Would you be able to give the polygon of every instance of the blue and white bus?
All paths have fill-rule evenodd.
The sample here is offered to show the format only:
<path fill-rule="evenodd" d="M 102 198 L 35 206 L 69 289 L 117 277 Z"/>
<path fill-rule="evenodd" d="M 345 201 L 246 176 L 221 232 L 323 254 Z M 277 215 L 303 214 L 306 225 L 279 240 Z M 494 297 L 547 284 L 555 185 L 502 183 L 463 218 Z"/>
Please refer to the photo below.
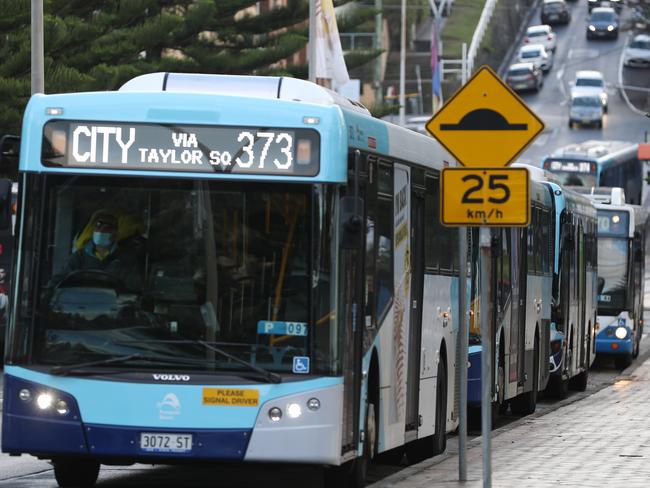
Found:
<path fill-rule="evenodd" d="M 643 327 L 643 311 L 645 255 L 645 231 L 647 212 L 642 207 L 625 204 L 624 195 L 612 188 L 612 197 L 608 203 L 595 203 L 598 214 L 598 330 L 596 338 L 596 353 L 603 355 L 613 355 L 617 368 L 625 368 L 638 356 Z"/>
<path fill-rule="evenodd" d="M 545 389 L 549 378 L 548 366 L 549 334 L 551 318 L 551 304 L 549 299 L 552 289 L 554 217 L 552 195 L 546 186 L 533 178 L 530 184 L 531 200 L 531 224 L 527 227 L 494 229 L 492 233 L 492 305 L 495 335 L 493 341 L 495 360 L 493 390 L 493 413 L 505 410 L 509 404 L 513 413 L 524 415 L 535 412 L 538 392 Z M 481 263 L 475 251 L 472 260 L 472 315 L 470 320 L 468 390 L 468 404 L 471 412 L 478 412 L 481 405 L 481 343 L 479 299 Z"/>
<path fill-rule="evenodd" d="M 603 187 L 620 187 L 624 189 L 628 203 L 640 205 L 645 199 L 643 164 L 638 158 L 638 144 L 624 141 L 610 141 L 590 140 L 585 142 L 568 145 L 558 149 L 544 159 L 542 163 L 543 168 L 555 174 L 562 185 L 577 186 L 582 186 L 586 188 Z"/>
<path fill-rule="evenodd" d="M 587 388 L 588 371 L 595 358 L 595 332 L 597 317 L 596 295 L 597 291 L 597 255 L 596 210 L 589 199 L 570 189 L 561 186 L 549 179 L 547 184 L 553 196 L 554 220 L 555 225 L 553 242 L 554 252 L 552 293 L 547 300 L 552 301 L 552 315 L 550 335 L 550 375 L 548 388 L 551 393 L 562 398 L 567 395 L 569 387 L 583 392 Z"/>
<path fill-rule="evenodd" d="M 52 460 L 59 484 L 94 484 L 101 464 L 213 461 L 303 463 L 323 465 L 328 486 L 363 486 L 367 465 L 377 453 L 405 450 L 413 459 L 444 451 L 446 434 L 456 428 L 458 415 L 455 397 L 458 278 L 457 231 L 439 224 L 439 172 L 451 159 L 433 139 L 372 118 L 366 109 L 312 83 L 286 78 L 155 73 L 133 79 L 118 92 L 34 95 L 27 106 L 22 130 L 16 269 L 8 331 L 1 450 L 12 455 L 29 454 Z M 120 276 L 110 267 L 71 270 L 71 254 L 78 260 L 105 260 L 108 252 L 124 256 L 115 267 L 131 266 Z M 118 227 L 106 245 L 102 229 L 109 224 Z"/>

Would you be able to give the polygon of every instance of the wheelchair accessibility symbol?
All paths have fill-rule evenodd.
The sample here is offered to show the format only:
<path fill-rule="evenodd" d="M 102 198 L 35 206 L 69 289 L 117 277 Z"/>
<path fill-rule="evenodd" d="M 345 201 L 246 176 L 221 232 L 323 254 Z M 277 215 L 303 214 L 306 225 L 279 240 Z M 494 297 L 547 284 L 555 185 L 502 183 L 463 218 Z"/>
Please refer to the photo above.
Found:
<path fill-rule="evenodd" d="M 293 358 L 293 370 L 292 368 L 293 373 L 302 374 L 308 374 L 310 369 L 310 357 L 305 357 L 297 356 Z"/>

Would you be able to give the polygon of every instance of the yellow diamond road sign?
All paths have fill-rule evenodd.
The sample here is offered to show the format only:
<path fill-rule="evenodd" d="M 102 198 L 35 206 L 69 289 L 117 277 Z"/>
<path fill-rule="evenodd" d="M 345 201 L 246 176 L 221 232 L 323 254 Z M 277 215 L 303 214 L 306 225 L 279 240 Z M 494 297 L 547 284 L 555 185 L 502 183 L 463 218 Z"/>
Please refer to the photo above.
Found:
<path fill-rule="evenodd" d="M 427 130 L 464 166 L 479 167 L 506 167 L 544 128 L 544 124 L 508 86 L 488 66 L 483 66 L 432 118 L 426 125 Z"/>

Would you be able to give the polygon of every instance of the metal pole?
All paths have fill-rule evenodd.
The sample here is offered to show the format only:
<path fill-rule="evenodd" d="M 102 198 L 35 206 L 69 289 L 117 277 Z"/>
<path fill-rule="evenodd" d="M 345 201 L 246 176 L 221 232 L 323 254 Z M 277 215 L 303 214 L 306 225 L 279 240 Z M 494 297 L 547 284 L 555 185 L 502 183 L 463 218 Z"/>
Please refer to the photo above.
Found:
<path fill-rule="evenodd" d="M 468 74 L 467 45 L 468 44 L 464 43 L 462 45 L 462 56 L 461 79 L 461 85 L 464 85 L 467 81 L 469 73 Z"/>
<path fill-rule="evenodd" d="M 468 325 L 467 321 L 468 317 L 467 308 L 467 253 L 468 249 L 467 244 L 467 228 L 460 226 L 459 231 L 459 330 L 460 351 L 458 362 L 460 369 L 460 403 L 459 430 L 459 481 L 467 481 L 467 460 L 466 456 L 467 448 L 467 391 L 468 371 L 467 367 L 468 361 Z"/>
<path fill-rule="evenodd" d="M 378 107 L 383 101 L 383 91 L 382 82 L 383 76 L 382 69 L 383 63 L 382 59 L 385 55 L 381 55 L 376 57 L 375 66 L 375 74 L 374 78 L 375 88 L 375 103 Z M 375 49 L 381 50 L 383 45 L 382 33 L 383 31 L 383 16 L 381 10 L 383 8 L 382 4 L 383 0 L 375 0 L 375 8 L 377 11 L 375 18 Z"/>
<path fill-rule="evenodd" d="M 308 54 L 308 79 L 312 82 L 316 82 L 316 0 L 309 0 L 309 31 Z"/>
<path fill-rule="evenodd" d="M 483 488 L 491 488 L 491 433 L 492 371 L 492 344 L 490 298 L 491 248 L 490 228 L 481 227 L 479 235 L 480 255 L 480 312 L 481 334 L 481 385 L 482 397 L 481 406 L 482 428 L 483 468 Z"/>
<path fill-rule="evenodd" d="M 401 22 L 400 45 L 400 74 L 399 113 L 399 125 L 403 127 L 405 124 L 405 70 L 406 60 L 406 0 L 402 0 L 401 5 Z"/>
<path fill-rule="evenodd" d="M 43 22 L 43 0 L 32 0 L 31 5 L 31 94 L 44 93 L 44 45 Z"/>

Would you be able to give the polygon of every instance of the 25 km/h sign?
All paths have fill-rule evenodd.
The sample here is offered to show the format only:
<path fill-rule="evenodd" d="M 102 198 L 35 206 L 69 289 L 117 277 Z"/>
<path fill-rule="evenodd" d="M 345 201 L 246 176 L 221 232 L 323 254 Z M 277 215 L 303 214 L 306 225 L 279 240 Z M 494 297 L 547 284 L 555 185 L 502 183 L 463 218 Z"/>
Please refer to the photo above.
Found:
<path fill-rule="evenodd" d="M 529 224 L 530 216 L 529 183 L 527 168 L 446 168 L 442 171 L 441 214 L 443 224 L 455 226 L 525 226 Z"/>

